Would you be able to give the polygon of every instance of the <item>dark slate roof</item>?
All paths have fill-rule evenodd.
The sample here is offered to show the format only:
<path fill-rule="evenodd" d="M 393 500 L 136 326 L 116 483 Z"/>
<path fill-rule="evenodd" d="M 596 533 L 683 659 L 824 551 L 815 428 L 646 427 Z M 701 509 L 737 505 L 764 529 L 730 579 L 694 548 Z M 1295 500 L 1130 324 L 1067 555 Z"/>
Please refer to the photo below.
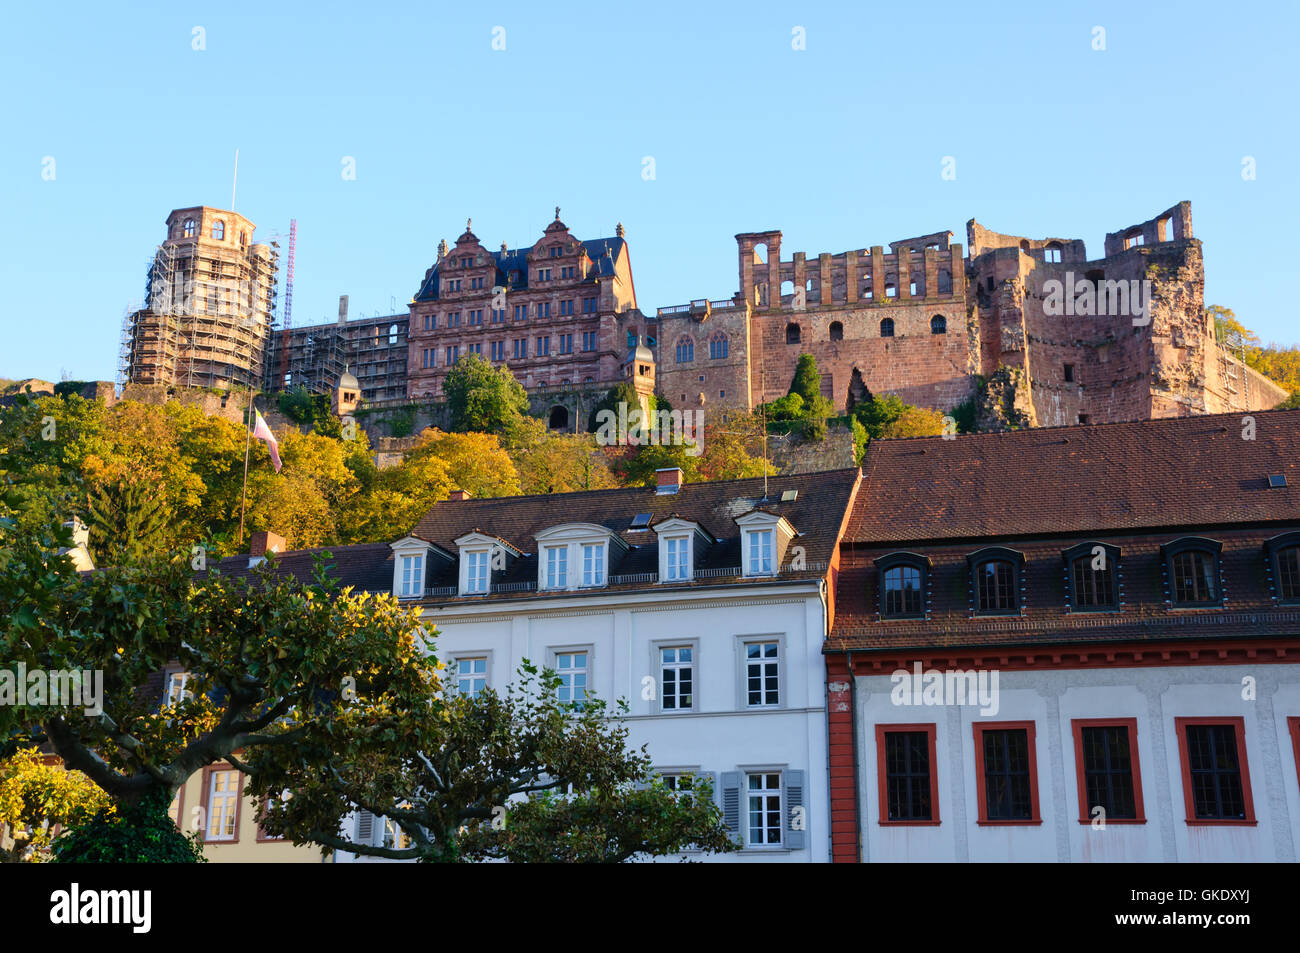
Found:
<path fill-rule="evenodd" d="M 790 570 L 790 552 L 779 576 L 783 580 L 825 577 L 838 541 L 858 477 L 856 468 L 820 473 L 768 477 L 766 500 L 762 478 L 683 484 L 678 493 L 659 495 L 653 488 L 626 488 L 548 495 L 445 501 L 436 505 L 413 529 L 411 534 L 455 553 L 454 540 L 474 530 L 497 536 L 525 554 L 513 560 L 506 571 L 494 575 L 494 583 L 521 584 L 535 581 L 538 575 L 536 532 L 565 523 L 591 523 L 608 528 L 628 545 L 626 553 L 611 552 L 610 576 L 625 576 L 658 572 L 657 536 L 652 526 L 675 516 L 696 523 L 717 540 L 697 557 L 696 570 L 718 570 L 695 585 L 703 585 L 728 576 L 725 569 L 734 568 L 738 576 L 741 563 L 739 529 L 733 519 L 758 507 L 786 518 L 799 535 L 795 542 L 804 548 L 807 568 L 801 571 Z M 457 584 L 457 564 L 433 558 L 426 585 L 434 589 Z M 629 531 L 634 515 L 651 513 L 650 529 Z M 797 490 L 796 500 L 781 503 L 781 496 L 788 490 Z M 628 586 L 656 586 L 649 582 L 628 582 Z"/>
<path fill-rule="evenodd" d="M 289 551 L 275 556 L 276 567 L 280 571 L 288 573 L 301 583 L 313 582 L 317 555 L 322 556 L 328 573 L 344 585 L 363 590 L 391 592 L 393 581 L 392 551 L 388 543 L 365 543 Z M 248 553 L 220 559 L 217 567 L 223 575 L 241 577 L 251 576 Z"/>
<path fill-rule="evenodd" d="M 1243 413 L 969 435 L 872 441 L 863 462 L 863 487 L 845 538 L 857 541 L 906 541 L 949 538 L 1000 537 L 1274 520 L 1300 519 L 1300 410 L 1254 412 L 1254 440 L 1243 439 Z M 1287 488 L 1270 489 L 1267 478 L 1275 473 L 1287 476 Z"/>
<path fill-rule="evenodd" d="M 593 267 L 583 283 L 589 283 L 600 277 L 614 276 L 617 260 L 624 252 L 626 245 L 625 239 L 617 237 L 588 240 L 579 243 L 593 263 Z M 497 273 L 496 284 L 504 286 L 510 271 L 517 271 L 520 277 L 512 287 L 517 290 L 529 288 L 529 270 L 527 257 L 533 246 L 491 252 L 496 263 Z M 435 265 L 427 274 L 414 298 L 418 301 L 440 300 L 439 266 Z M 606 249 L 610 254 L 606 258 Z"/>

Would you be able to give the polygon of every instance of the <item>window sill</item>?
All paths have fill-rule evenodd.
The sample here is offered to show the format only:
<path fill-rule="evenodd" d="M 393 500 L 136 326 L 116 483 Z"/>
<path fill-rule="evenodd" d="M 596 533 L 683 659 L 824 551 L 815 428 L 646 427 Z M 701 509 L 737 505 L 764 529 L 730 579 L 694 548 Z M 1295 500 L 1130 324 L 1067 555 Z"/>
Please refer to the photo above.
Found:
<path fill-rule="evenodd" d="M 1189 826 L 1258 826 L 1258 820 L 1250 818 L 1248 819 L 1188 819 L 1184 822 Z"/>
<path fill-rule="evenodd" d="M 1104 826 L 1119 825 L 1142 825 L 1147 823 L 1147 818 L 1111 818 L 1107 817 L 1104 821 Z M 1086 825 L 1091 826 L 1095 819 L 1088 819 L 1081 818 L 1077 821 L 1081 825 Z"/>
<path fill-rule="evenodd" d="M 882 820 L 878 820 L 878 825 L 884 827 L 918 827 L 931 826 L 936 827 L 941 825 L 941 820 Z"/>
<path fill-rule="evenodd" d="M 977 826 L 1041 826 L 1043 822 L 1041 818 L 1029 819 L 997 820 L 981 819 L 977 821 Z"/>

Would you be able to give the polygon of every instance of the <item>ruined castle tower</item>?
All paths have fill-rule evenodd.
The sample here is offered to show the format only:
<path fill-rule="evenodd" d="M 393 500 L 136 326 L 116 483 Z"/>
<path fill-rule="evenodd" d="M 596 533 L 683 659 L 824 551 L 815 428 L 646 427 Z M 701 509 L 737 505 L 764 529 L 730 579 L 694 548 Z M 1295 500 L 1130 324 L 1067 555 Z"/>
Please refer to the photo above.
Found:
<path fill-rule="evenodd" d="M 174 210 L 166 220 L 167 233 L 148 270 L 144 306 L 126 317 L 123 328 L 121 376 L 123 383 L 224 389 L 262 386 L 267 344 L 273 319 L 279 253 L 273 245 L 252 242 L 255 224 L 234 212 L 201 206 Z"/>

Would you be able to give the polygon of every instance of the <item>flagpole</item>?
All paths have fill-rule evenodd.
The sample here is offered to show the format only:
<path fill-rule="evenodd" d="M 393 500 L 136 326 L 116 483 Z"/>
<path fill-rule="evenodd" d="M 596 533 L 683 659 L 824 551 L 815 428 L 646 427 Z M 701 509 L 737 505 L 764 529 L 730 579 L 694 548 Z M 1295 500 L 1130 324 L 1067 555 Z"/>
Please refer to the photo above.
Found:
<path fill-rule="evenodd" d="M 250 396 L 246 413 L 246 443 L 244 461 L 243 485 L 241 491 L 241 511 L 238 543 L 242 548 L 245 520 L 245 504 L 248 472 L 249 450 L 251 442 L 252 420 L 247 417 L 247 410 L 252 410 L 253 396 L 253 391 L 250 386 Z"/>

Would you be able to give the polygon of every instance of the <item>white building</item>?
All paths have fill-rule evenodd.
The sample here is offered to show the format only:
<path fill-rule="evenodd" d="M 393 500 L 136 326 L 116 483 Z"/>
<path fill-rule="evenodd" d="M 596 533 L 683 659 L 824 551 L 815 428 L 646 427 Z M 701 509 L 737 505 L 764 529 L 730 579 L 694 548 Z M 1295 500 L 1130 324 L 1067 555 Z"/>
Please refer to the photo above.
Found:
<path fill-rule="evenodd" d="M 744 851 L 720 856 L 728 860 L 804 862 L 829 860 L 824 640 L 829 629 L 838 543 L 859 479 L 858 470 L 682 485 L 680 470 L 659 471 L 658 487 L 480 500 L 459 497 L 439 504 L 404 538 L 392 544 L 392 589 L 401 599 L 421 602 L 425 618 L 436 627 L 435 651 L 460 690 L 505 689 L 524 659 L 556 669 L 562 699 L 579 701 L 588 694 L 629 703 L 630 745 L 647 744 L 657 771 L 666 777 L 708 774 L 724 817 Z M 361 833 L 380 842 L 386 831 L 363 816 Z"/>

